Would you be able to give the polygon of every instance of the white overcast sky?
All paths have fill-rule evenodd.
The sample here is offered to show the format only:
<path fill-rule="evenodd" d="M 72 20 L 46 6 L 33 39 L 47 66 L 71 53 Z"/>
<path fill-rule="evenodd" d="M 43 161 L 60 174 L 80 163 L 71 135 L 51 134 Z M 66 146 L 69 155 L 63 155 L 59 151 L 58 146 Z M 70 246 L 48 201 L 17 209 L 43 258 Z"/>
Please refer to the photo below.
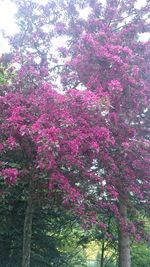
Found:
<path fill-rule="evenodd" d="M 15 20 L 14 16 L 17 9 L 16 8 L 15 4 L 13 3 L 9 0 L 0 0 L 0 31 L 1 29 L 3 30 L 7 33 L 5 34 L 13 35 L 18 32 L 17 25 L 15 24 Z M 2 52 L 6 52 L 10 49 L 9 48 L 7 41 L 2 38 L 1 33 L 0 36 L 0 55 Z M 142 40 L 144 41 L 148 40 L 149 36 L 149 34 L 145 34 L 142 36 Z M 138 0 L 138 4 L 136 5 L 140 6 L 144 4 L 145 0 Z M 37 2 L 41 4 L 44 4 L 48 1 L 46 0 L 36 0 Z M 87 11 L 86 9 L 83 13 L 83 10 L 81 16 L 86 17 L 87 13 Z M 101 0 L 101 2 L 104 2 L 106 0 Z"/>

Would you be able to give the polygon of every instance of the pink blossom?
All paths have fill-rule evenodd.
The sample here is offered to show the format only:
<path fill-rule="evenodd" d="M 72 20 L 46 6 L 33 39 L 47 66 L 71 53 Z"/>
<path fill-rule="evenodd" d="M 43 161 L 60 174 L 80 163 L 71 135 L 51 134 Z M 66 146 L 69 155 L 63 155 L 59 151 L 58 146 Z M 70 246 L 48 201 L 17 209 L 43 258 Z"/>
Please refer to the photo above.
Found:
<path fill-rule="evenodd" d="M 97 151 L 95 152 L 99 152 L 99 146 L 97 142 L 93 142 L 92 144 L 92 148 L 95 150 Z"/>
<path fill-rule="evenodd" d="M 104 230 L 106 230 L 107 227 L 106 226 L 101 220 L 100 223 L 99 221 L 97 225 Z"/>
<path fill-rule="evenodd" d="M 16 180 L 19 174 L 18 170 L 14 168 L 5 168 L 7 169 L 3 169 L 1 172 L 2 177 L 3 175 L 6 184 L 12 184 L 16 183 Z"/>
<path fill-rule="evenodd" d="M 109 84 L 109 86 L 110 90 L 115 91 L 122 92 L 123 90 L 123 89 L 119 81 L 117 80 L 112 80 Z"/>
<path fill-rule="evenodd" d="M 16 146 L 16 139 L 13 137 L 9 137 L 7 140 L 8 147 L 11 149 L 14 149 Z"/>

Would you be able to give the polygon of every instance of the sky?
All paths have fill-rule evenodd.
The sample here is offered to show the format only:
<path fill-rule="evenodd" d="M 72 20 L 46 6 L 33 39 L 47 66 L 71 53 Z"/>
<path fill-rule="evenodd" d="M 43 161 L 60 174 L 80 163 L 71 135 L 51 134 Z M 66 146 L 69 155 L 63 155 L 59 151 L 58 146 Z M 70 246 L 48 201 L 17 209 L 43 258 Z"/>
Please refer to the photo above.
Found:
<path fill-rule="evenodd" d="M 17 10 L 17 9 L 14 3 L 13 3 L 9 0 L 0 0 L 0 30 L 4 30 L 6 34 L 11 35 L 13 35 L 19 31 L 15 22 L 15 14 Z M 3 38 L 1 32 L 0 34 L 0 54 L 8 51 L 9 50 L 9 46 L 6 40 Z M 46 4 L 48 0 L 33 0 L 36 1 L 40 4 Z M 86 8 L 84 12 L 82 12 L 81 17 L 86 18 L 88 13 L 87 12 Z M 101 0 L 103 1 L 105 0 Z"/>
<path fill-rule="evenodd" d="M 1 29 L 3 30 L 9 35 L 13 35 L 18 32 L 18 29 L 16 23 L 15 25 L 15 20 L 14 16 L 17 9 L 16 8 L 15 4 L 13 3 L 9 0 L 0 0 L 0 31 Z M 9 50 L 9 47 L 7 41 L 3 39 L 1 33 L 0 36 L 0 54 Z M 149 34 L 145 34 L 141 37 L 143 41 L 147 41 L 149 38 Z M 144 4 L 145 0 L 138 0 L 137 6 L 145 5 Z M 37 2 L 41 4 L 45 4 L 48 0 L 36 0 Z M 81 15 L 82 17 L 86 17 L 87 15 L 87 10 L 85 10 Z M 102 0 L 103 3 L 106 0 Z"/>
<path fill-rule="evenodd" d="M 16 11 L 16 6 L 8 0 L 0 0 L 0 30 L 5 30 L 7 34 L 12 35 L 16 33 L 17 31 L 17 27 L 15 23 L 14 15 Z M 9 47 L 6 40 L 3 39 L 1 33 L 0 36 L 0 53 L 3 52 L 7 52 L 9 48 Z"/>

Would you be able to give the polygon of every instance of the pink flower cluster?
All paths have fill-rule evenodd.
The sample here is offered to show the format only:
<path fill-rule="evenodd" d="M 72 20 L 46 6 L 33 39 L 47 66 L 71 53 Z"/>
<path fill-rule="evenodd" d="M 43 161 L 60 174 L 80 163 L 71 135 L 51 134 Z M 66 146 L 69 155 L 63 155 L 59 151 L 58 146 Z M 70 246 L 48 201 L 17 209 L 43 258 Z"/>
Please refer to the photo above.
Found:
<path fill-rule="evenodd" d="M 1 174 L 4 178 L 5 183 L 8 184 L 12 184 L 16 183 L 17 178 L 19 175 L 19 171 L 17 169 L 13 168 L 5 168 L 7 169 L 3 169 L 1 172 Z"/>

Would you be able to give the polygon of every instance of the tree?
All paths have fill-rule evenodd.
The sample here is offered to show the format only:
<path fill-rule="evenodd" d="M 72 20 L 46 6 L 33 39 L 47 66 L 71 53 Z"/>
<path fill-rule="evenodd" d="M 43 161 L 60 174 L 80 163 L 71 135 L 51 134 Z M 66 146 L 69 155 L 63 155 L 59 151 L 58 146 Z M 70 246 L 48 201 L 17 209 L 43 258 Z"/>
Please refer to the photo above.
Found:
<path fill-rule="evenodd" d="M 96 159 L 99 169 L 103 164 L 105 186 L 112 198 L 117 199 L 114 208 L 114 214 L 119 223 L 119 266 L 130 266 L 130 261 L 129 228 L 136 232 L 132 223 L 128 221 L 128 212 L 131 207 L 137 208 L 139 205 L 148 208 L 149 198 L 149 159 L 148 155 L 149 147 L 149 131 L 147 127 L 149 124 L 148 115 L 149 109 L 149 64 L 147 60 L 149 57 L 148 47 L 150 42 L 142 42 L 138 39 L 140 34 L 149 31 L 149 25 L 147 19 L 147 14 L 149 7 L 149 3 L 140 9 L 135 7 L 136 1 L 112 1 L 108 0 L 104 7 L 97 1 L 89 1 L 92 10 L 87 21 L 79 20 L 78 18 L 73 21 L 70 19 L 68 30 L 73 40 L 67 55 L 72 58 L 67 63 L 62 78 L 67 87 L 70 80 L 70 84 L 80 84 L 92 91 L 101 94 L 101 100 L 104 104 L 104 112 L 107 117 L 108 126 L 110 133 L 114 138 L 114 144 L 108 152 L 105 164 L 104 161 L 104 155 Z M 71 72 L 68 76 L 68 68 Z M 110 205 L 110 209 L 114 206 Z"/>
<path fill-rule="evenodd" d="M 54 266 L 71 266 L 72 261 L 75 263 L 80 262 L 80 266 L 84 260 L 80 252 L 83 248 L 78 244 L 83 232 L 79 226 L 75 216 L 72 216 L 71 214 L 61 207 L 56 207 L 52 209 L 48 208 L 48 204 L 42 207 L 36 202 L 34 205 L 34 209 L 32 230 L 31 253 L 31 267 Z M 0 208 L 1 221 L 0 230 L 0 249 L 1 253 L 0 264 L 1 267 L 11 267 L 15 266 L 17 267 L 21 266 L 22 247 L 23 231 L 24 217 L 26 206 L 26 202 L 23 190 L 24 190 L 23 185 L 21 182 L 16 185 L 6 190 L 2 198 Z"/>
<path fill-rule="evenodd" d="M 26 177 L 28 172 L 27 191 L 30 204 L 36 187 L 38 183 L 28 181 L 39 181 L 39 177 L 43 177 L 38 188 L 42 188 L 42 193 L 47 183 L 51 196 L 60 195 L 65 206 L 73 209 L 82 219 L 87 224 L 98 224 L 102 228 L 106 228 L 104 222 L 98 222 L 98 214 L 101 213 L 105 216 L 113 215 L 118 223 L 119 237 L 119 267 L 130 267 L 130 233 L 139 239 L 138 223 L 129 220 L 130 210 L 135 210 L 141 207 L 147 209 L 149 201 L 149 133 L 148 126 L 149 96 L 148 85 L 149 81 L 148 42 L 139 42 L 139 33 L 148 31 L 147 15 L 149 4 L 139 9 L 134 6 L 135 1 L 114 1 L 108 0 L 104 7 L 97 1 L 84 1 L 85 5 L 91 7 L 91 12 L 87 21 L 78 18 L 78 1 L 62 1 L 60 10 L 54 2 L 49 2 L 47 7 L 38 6 L 30 1 L 19 1 L 20 13 L 25 9 L 23 20 L 20 19 L 21 27 L 26 28 L 25 35 L 21 33 L 12 39 L 14 60 L 20 66 L 16 76 L 12 81 L 11 93 L 1 97 L 2 115 L 2 143 L 1 147 L 4 159 L 2 175 L 7 183 L 14 182 L 19 174 L 17 169 L 12 169 L 5 164 L 6 160 L 10 165 L 10 158 L 14 160 L 14 150 L 17 152 L 17 162 L 21 160 L 21 170 L 26 184 Z M 61 76 L 64 86 L 72 88 L 80 84 L 88 90 L 82 91 L 72 90 L 63 95 L 56 93 L 52 88 L 52 79 L 49 74 L 57 63 L 57 58 L 49 57 L 48 43 L 51 37 L 59 34 L 64 34 L 68 36 L 70 45 L 68 49 L 60 49 L 61 56 L 66 55 L 69 59 L 63 69 Z M 53 27 L 53 31 L 46 34 L 43 28 L 48 23 L 58 27 Z M 50 21 L 44 20 L 52 15 L 49 8 L 52 4 L 55 17 Z M 58 20 L 57 11 L 61 10 L 62 6 L 66 8 Z M 66 15 L 68 21 L 66 25 L 60 24 Z M 32 205 L 27 206 L 31 208 L 27 215 L 32 215 Z M 28 231 L 29 241 L 31 234 L 31 226 Z M 12 148 L 13 153 L 9 154 Z"/>
<path fill-rule="evenodd" d="M 44 81 L 41 88 L 22 93 L 22 88 L 13 93 L 14 83 L 10 85 L 10 92 L 1 95 L 1 176 L 4 182 L 3 189 L 1 193 L 5 194 L 5 188 L 10 187 L 18 181 L 23 185 L 26 204 L 23 237 L 23 257 L 22 266 L 30 266 L 32 228 L 34 212 L 34 207 L 37 201 L 41 201 L 43 206 L 47 198 L 58 199 L 58 196 L 64 205 L 79 216 L 84 215 L 84 192 L 83 187 L 86 182 L 88 184 L 94 173 L 84 169 L 84 164 L 87 168 L 86 156 L 84 156 L 84 151 L 87 150 L 91 159 L 97 151 L 97 146 L 92 148 L 91 144 L 98 135 L 102 134 L 101 139 L 111 144 L 112 140 L 108 136 L 104 137 L 102 132 L 108 132 L 105 128 L 97 127 L 97 133 L 95 130 L 94 113 L 91 113 L 91 109 L 95 108 L 95 101 L 97 98 L 94 93 L 86 92 L 86 93 L 71 91 L 64 95 L 59 94 L 53 90 L 49 84 Z M 99 113 L 97 117 L 98 122 L 104 119 Z M 104 145 L 101 140 L 101 146 L 104 147 Z M 86 133 L 84 124 L 86 124 Z M 84 180 L 82 184 L 80 180 Z"/>

